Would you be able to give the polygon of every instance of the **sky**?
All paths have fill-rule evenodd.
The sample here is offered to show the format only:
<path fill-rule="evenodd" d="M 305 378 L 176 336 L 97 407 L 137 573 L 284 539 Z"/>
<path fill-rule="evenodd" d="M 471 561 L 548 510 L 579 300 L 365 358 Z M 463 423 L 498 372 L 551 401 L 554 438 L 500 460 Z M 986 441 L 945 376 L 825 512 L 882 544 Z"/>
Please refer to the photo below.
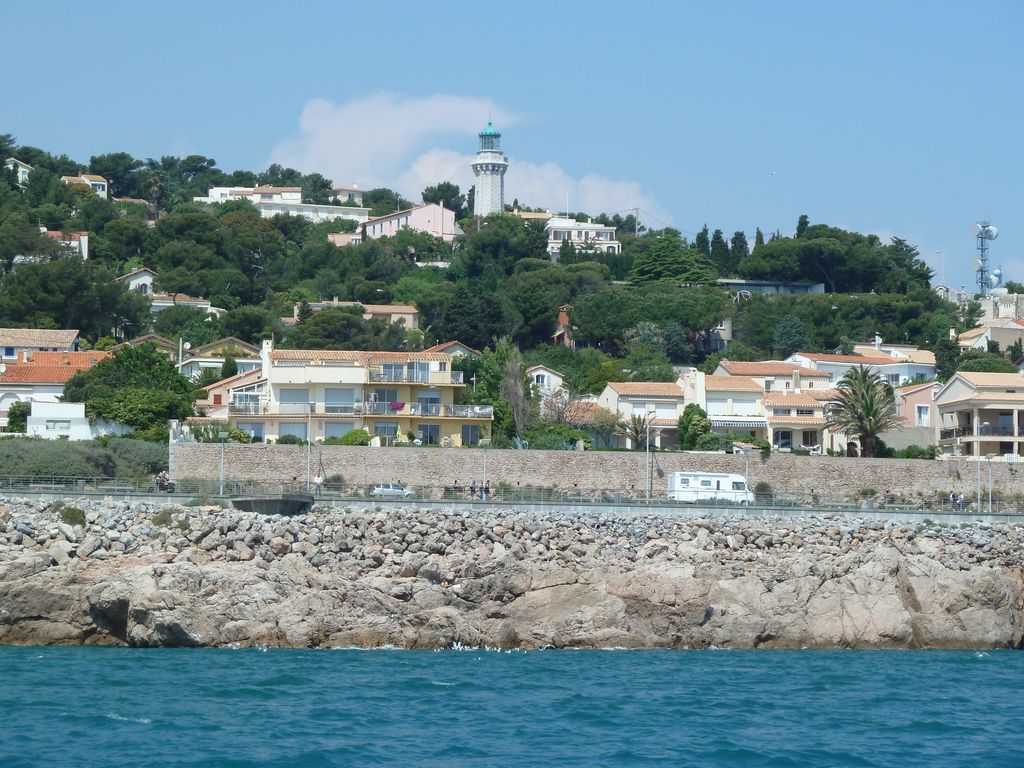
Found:
<path fill-rule="evenodd" d="M 1024 101 L 1022 97 L 1024 6 L 1019 0 L 960 2 L 635 2 L 575 1 L 338 3 L 200 2 L 63 2 L 11 4 L 3 13 L 7 65 L 5 97 L 0 105 L 0 130 L 25 143 L 87 163 L 91 155 L 124 150 L 140 158 L 193 154 L 215 158 L 222 170 L 260 170 L 275 161 L 346 184 L 393 187 L 415 201 L 425 186 L 448 179 L 468 189 L 478 132 L 493 118 L 510 161 L 505 201 L 559 210 L 614 213 L 639 207 L 642 224 L 657 228 L 670 225 L 691 235 L 706 224 L 713 230 L 791 234 L 801 213 L 819 223 L 911 241 L 936 272 L 935 282 L 972 286 L 976 242 L 970 226 L 985 218 L 1000 229 L 990 249 L 991 266 L 1024 283 Z"/>

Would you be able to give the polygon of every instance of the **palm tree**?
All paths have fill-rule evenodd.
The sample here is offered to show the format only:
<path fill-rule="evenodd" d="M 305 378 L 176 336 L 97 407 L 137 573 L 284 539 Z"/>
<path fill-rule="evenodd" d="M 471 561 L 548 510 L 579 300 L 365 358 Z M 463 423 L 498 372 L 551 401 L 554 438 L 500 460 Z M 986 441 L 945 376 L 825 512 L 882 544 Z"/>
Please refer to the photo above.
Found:
<path fill-rule="evenodd" d="M 619 423 L 617 430 L 619 433 L 630 441 L 630 445 L 634 448 L 638 448 L 646 442 L 648 432 L 647 428 L 648 426 L 646 416 L 633 414 L 630 418 Z"/>
<path fill-rule="evenodd" d="M 863 456 L 871 458 L 875 455 L 878 435 L 892 429 L 899 429 L 902 423 L 901 418 L 895 410 L 895 399 L 893 389 L 877 372 L 872 372 L 862 365 L 848 371 L 837 386 L 835 398 L 827 405 L 827 426 L 858 438 Z"/>

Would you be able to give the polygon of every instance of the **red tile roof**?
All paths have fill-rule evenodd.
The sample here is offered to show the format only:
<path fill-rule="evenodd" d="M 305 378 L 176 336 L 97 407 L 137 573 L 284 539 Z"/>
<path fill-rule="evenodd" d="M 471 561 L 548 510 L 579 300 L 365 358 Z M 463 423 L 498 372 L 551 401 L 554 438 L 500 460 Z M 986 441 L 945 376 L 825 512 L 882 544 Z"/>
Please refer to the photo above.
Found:
<path fill-rule="evenodd" d="M 7 366 L 5 372 L 0 375 L 0 384 L 64 384 L 73 376 L 84 368 L 68 365 L 36 365 L 30 364 L 12 364 Z"/>
<path fill-rule="evenodd" d="M 720 366 L 732 376 L 790 376 L 795 371 L 799 372 L 802 378 L 829 378 L 829 373 L 817 371 L 795 364 L 776 361 L 747 362 L 722 360 Z"/>

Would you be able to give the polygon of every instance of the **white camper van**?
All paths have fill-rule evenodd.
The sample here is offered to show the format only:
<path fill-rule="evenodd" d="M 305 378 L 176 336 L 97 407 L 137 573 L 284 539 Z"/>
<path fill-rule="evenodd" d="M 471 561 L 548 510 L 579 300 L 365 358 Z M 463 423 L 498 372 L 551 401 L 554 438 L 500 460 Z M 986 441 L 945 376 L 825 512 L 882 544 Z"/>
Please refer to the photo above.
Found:
<path fill-rule="evenodd" d="M 693 503 L 704 501 L 716 501 L 747 505 L 754 502 L 754 494 L 750 492 L 743 475 L 722 473 L 688 472 L 676 472 L 669 475 L 667 497 L 671 500 Z"/>

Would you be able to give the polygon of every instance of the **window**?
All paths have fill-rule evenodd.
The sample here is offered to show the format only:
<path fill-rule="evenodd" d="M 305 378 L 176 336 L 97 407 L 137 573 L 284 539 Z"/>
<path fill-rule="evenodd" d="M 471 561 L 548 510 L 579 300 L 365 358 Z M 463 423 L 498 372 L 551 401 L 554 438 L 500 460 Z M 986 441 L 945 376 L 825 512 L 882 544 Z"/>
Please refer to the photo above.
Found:
<path fill-rule="evenodd" d="M 418 435 L 424 445 L 438 445 L 440 442 L 440 424 L 421 424 L 418 428 Z"/>
<path fill-rule="evenodd" d="M 930 427 L 930 405 L 916 405 L 916 426 L 923 427 Z"/>
<path fill-rule="evenodd" d="M 796 411 L 796 415 L 804 417 L 813 417 L 814 413 L 813 409 L 799 408 Z"/>
<path fill-rule="evenodd" d="M 398 423 L 392 422 L 379 422 L 374 425 L 374 435 L 382 437 L 392 438 L 396 436 L 399 427 Z"/>
<path fill-rule="evenodd" d="M 542 388 L 546 388 L 546 375 L 542 373 L 539 373 L 534 375 L 534 380 L 537 385 Z"/>
<path fill-rule="evenodd" d="M 886 380 L 890 385 L 895 386 L 900 383 L 900 374 L 886 374 Z"/>
<path fill-rule="evenodd" d="M 325 388 L 325 413 L 354 413 L 354 408 L 355 390 L 351 388 Z"/>
<path fill-rule="evenodd" d="M 732 491 L 744 491 L 746 488 L 744 481 L 732 481 Z"/>
<path fill-rule="evenodd" d="M 818 444 L 817 432 L 814 430 L 804 430 L 802 436 L 802 444 L 805 446 L 813 446 Z"/>
<path fill-rule="evenodd" d="M 480 425 L 462 425 L 462 445 L 478 445 L 480 440 Z"/>
<path fill-rule="evenodd" d="M 46 420 L 46 430 L 61 431 L 70 431 L 70 420 Z"/>
<path fill-rule="evenodd" d="M 772 391 L 773 381 L 772 379 L 765 379 L 764 386 L 764 390 L 766 393 Z"/>
<path fill-rule="evenodd" d="M 296 437 L 303 440 L 307 439 L 306 422 L 298 422 L 296 423 L 281 423 L 278 430 L 279 438 L 287 435 Z"/>
<path fill-rule="evenodd" d="M 259 422 L 239 422 L 234 426 L 249 435 L 250 439 L 254 442 L 263 442 L 265 437 L 264 432 L 264 424 Z"/>
<path fill-rule="evenodd" d="M 701 488 L 702 487 L 710 487 L 712 483 L 712 481 L 708 479 L 705 479 L 700 481 Z"/>
<path fill-rule="evenodd" d="M 350 422 L 328 422 L 325 426 L 325 438 L 339 438 L 343 436 L 354 429 L 354 423 Z"/>
<path fill-rule="evenodd" d="M 786 408 L 773 408 L 773 416 L 790 416 L 791 414 L 790 409 Z"/>
<path fill-rule="evenodd" d="M 789 389 L 791 388 L 791 382 L 787 380 L 784 384 L 784 389 L 788 390 Z"/>

